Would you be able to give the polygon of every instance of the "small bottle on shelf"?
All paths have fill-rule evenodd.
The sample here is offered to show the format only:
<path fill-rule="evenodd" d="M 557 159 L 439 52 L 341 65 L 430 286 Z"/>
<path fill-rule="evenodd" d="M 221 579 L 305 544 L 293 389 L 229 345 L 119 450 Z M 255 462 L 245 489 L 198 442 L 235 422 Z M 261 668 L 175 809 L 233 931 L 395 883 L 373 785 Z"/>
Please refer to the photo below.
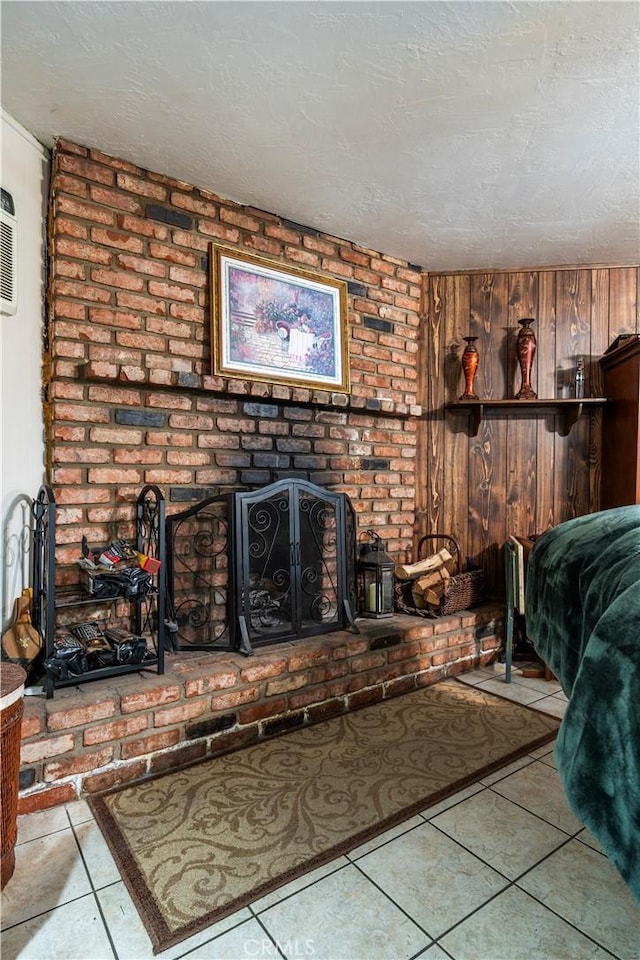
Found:
<path fill-rule="evenodd" d="M 584 398 L 585 383 L 584 364 L 584 359 L 578 358 L 576 366 L 576 370 L 574 380 L 574 395 L 576 399 L 580 399 Z"/>

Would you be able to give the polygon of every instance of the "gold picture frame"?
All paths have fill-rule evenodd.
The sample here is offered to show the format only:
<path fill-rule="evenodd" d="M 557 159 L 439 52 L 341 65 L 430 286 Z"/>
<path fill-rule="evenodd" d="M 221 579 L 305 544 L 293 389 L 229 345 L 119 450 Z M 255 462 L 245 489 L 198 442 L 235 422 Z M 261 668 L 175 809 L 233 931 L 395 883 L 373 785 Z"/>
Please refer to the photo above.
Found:
<path fill-rule="evenodd" d="M 214 375 L 348 393 L 350 388 L 347 312 L 347 284 L 340 280 L 227 247 L 211 244 L 210 251 L 212 367 Z"/>

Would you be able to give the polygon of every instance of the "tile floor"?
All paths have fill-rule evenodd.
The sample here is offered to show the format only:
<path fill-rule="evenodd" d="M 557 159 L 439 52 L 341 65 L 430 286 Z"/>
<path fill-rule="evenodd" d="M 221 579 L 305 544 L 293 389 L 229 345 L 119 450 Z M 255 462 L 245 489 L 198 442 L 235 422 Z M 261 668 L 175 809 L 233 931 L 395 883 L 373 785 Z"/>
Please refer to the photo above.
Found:
<path fill-rule="evenodd" d="M 244 960 L 270 958 L 289 960 L 519 960 L 576 960 L 613 957 L 623 960 L 640 960 L 640 909 L 612 866 L 567 807 L 549 746 L 540 748 L 343 857 L 294 882 L 158 956 L 167 960 Z M 86 803 L 78 802 L 20 818 L 15 874 L 2 895 L 2 960 L 108 960 L 145 960 L 152 957 L 151 944 Z M 516 663 L 512 684 L 504 684 L 501 664 L 467 674 L 463 679 L 561 717 L 567 701 L 556 682 L 523 678 Z"/>

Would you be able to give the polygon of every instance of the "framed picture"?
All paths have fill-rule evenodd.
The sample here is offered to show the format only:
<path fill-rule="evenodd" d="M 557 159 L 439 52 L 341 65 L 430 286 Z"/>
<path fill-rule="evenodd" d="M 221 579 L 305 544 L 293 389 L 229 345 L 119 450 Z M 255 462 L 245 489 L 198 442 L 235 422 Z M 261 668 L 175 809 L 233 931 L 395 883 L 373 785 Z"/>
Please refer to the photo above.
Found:
<path fill-rule="evenodd" d="M 346 283 L 341 281 L 235 250 L 212 244 L 210 252 L 213 374 L 245 379 L 329 389 L 338 392 L 349 392 L 349 375 Z"/>

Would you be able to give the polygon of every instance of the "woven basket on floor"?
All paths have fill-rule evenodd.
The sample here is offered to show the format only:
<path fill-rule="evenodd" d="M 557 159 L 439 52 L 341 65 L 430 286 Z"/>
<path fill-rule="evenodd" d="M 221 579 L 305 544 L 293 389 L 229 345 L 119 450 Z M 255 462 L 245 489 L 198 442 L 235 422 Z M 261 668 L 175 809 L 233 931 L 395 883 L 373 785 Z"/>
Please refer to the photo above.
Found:
<path fill-rule="evenodd" d="M 452 536 L 441 534 L 425 535 L 418 543 L 417 560 L 426 558 L 429 541 L 442 540 L 448 542 L 450 551 L 455 556 L 457 572 L 448 581 L 443 595 L 437 607 L 422 609 L 415 606 L 411 590 L 411 581 L 396 582 L 396 607 L 404 612 L 426 616 L 440 616 L 452 614 L 472 607 L 481 602 L 484 596 L 485 583 L 484 572 L 480 569 L 461 573 L 461 548 L 459 542 Z"/>
<path fill-rule="evenodd" d="M 23 692 L 27 674 L 19 665 L 9 662 L 2 662 L 0 669 L 0 759 L 1 776 L 0 781 L 1 857 L 0 880 L 0 889 L 3 889 L 13 874 L 15 863 L 15 847 L 17 839 L 17 819 L 19 784 L 21 737 L 21 722 L 23 714 Z"/>

